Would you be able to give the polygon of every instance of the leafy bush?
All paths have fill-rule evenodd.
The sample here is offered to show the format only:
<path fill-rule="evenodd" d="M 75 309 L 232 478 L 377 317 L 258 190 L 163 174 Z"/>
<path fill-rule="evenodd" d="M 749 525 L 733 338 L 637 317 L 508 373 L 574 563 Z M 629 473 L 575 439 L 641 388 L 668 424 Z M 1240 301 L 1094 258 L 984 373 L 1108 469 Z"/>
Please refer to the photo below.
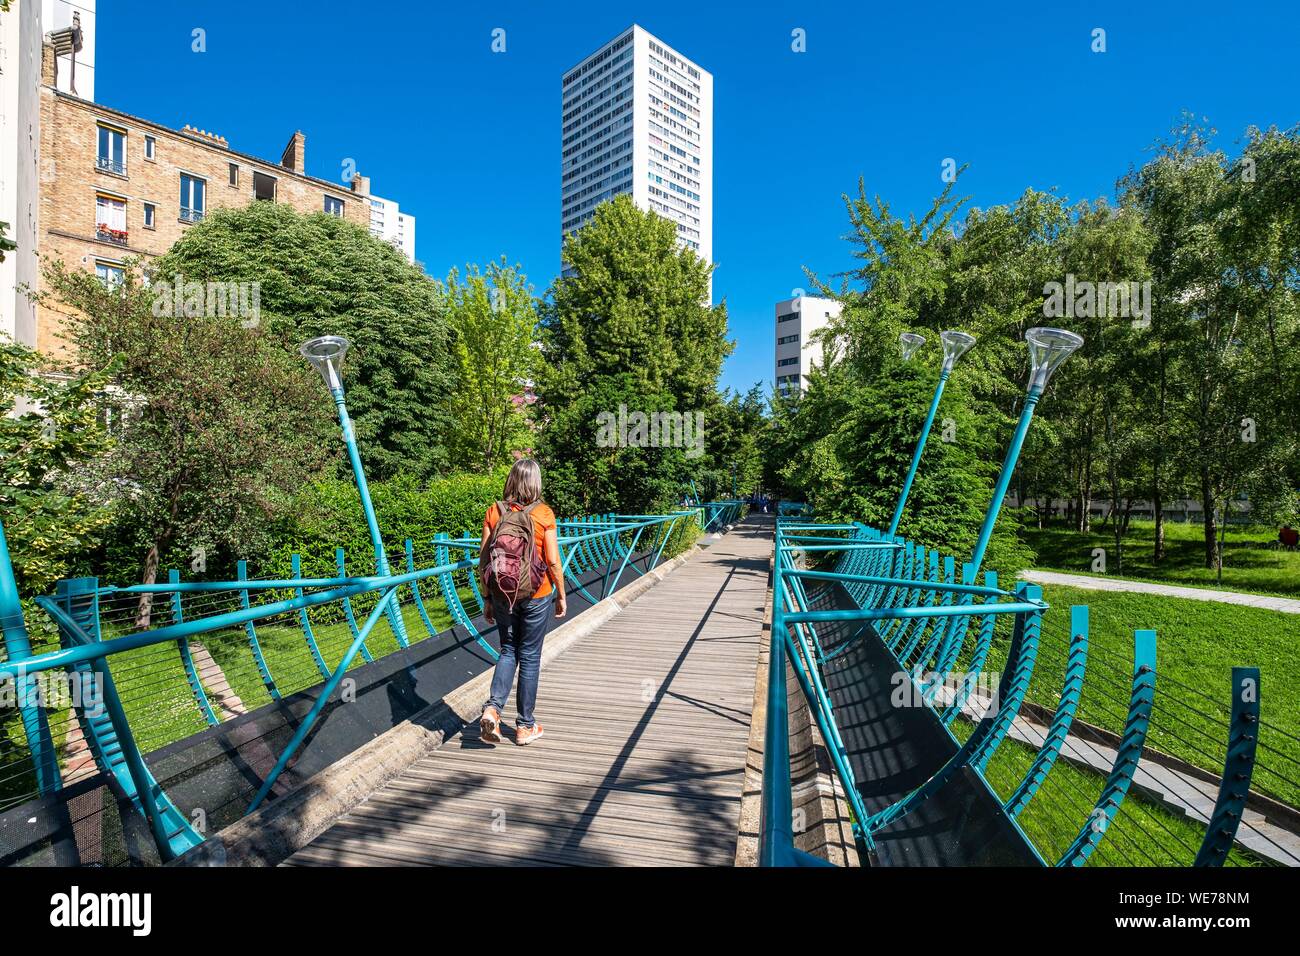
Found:
<path fill-rule="evenodd" d="M 457 538 L 467 531 L 477 536 L 487 507 L 501 496 L 505 469 L 493 474 L 458 474 L 424 483 L 408 475 L 370 484 L 370 491 L 391 564 L 398 567 L 404 559 L 403 542 L 412 538 L 418 554 L 439 531 Z M 288 577 L 293 553 L 301 554 L 304 576 L 332 576 L 335 572 L 335 548 L 344 547 L 350 574 L 373 572 L 373 549 L 354 483 L 340 479 L 324 479 L 305 487 L 295 500 L 290 517 L 274 530 L 275 545 L 259 567 L 249 572 L 260 577 Z"/>

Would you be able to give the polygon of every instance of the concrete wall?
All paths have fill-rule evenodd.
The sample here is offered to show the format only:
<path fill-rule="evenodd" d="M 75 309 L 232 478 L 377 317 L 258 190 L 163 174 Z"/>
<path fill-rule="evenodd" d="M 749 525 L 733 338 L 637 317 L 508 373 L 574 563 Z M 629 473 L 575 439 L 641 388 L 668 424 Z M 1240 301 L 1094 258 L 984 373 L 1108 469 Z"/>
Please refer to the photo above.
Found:
<path fill-rule="evenodd" d="M 18 250 L 8 253 L 0 267 L 0 335 L 34 347 L 36 343 L 36 308 L 21 288 L 36 282 L 39 233 L 39 205 L 37 201 L 41 62 L 42 13 L 40 0 L 15 0 L 8 13 L 0 14 L 0 221 L 8 223 L 6 237 L 18 243 Z"/>

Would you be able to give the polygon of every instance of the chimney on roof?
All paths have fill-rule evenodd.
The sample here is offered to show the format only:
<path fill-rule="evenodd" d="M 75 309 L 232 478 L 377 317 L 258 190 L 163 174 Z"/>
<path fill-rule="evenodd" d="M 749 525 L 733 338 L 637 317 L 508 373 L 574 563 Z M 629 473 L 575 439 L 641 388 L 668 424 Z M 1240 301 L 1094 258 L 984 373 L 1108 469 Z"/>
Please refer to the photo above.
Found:
<path fill-rule="evenodd" d="M 216 146 L 223 149 L 228 149 L 228 142 L 225 137 L 212 132 L 196 128 L 186 124 L 180 131 L 182 134 L 194 139 Z"/>
<path fill-rule="evenodd" d="M 76 90 L 75 79 L 76 54 L 83 50 L 83 36 L 80 24 L 79 13 L 73 12 L 71 25 L 61 30 L 49 32 L 46 36 L 53 48 L 54 62 L 53 86 L 58 90 L 58 56 L 68 56 L 70 71 L 67 91 L 75 96 L 79 95 Z"/>
<path fill-rule="evenodd" d="M 370 180 L 368 176 L 364 176 L 358 173 L 353 176 L 351 184 L 352 191 L 356 194 L 366 196 L 370 195 Z"/>
<path fill-rule="evenodd" d="M 295 131 L 284 150 L 280 162 L 281 166 L 301 175 L 305 175 L 305 135 L 300 131 Z"/>

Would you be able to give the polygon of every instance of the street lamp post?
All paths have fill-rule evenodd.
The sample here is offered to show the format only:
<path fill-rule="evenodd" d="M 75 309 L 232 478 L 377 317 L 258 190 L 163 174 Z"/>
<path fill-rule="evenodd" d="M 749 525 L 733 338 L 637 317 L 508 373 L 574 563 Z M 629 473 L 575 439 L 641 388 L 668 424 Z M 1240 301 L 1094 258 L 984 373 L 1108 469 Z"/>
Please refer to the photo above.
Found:
<path fill-rule="evenodd" d="M 981 565 L 1028 430 L 1035 408 L 1053 372 L 1075 351 L 1084 343 L 1082 337 L 1067 330 L 1045 327 L 1037 327 L 1029 330 L 1025 336 L 1030 355 L 1030 375 L 1025 404 L 1002 465 L 971 559 L 971 563 L 977 571 Z"/>
<path fill-rule="evenodd" d="M 335 403 L 342 433 L 374 550 L 377 574 L 388 577 L 391 573 L 360 456 L 352 423 L 346 407 L 341 372 L 342 362 L 351 344 L 345 337 L 328 335 L 312 339 L 300 345 L 300 354 L 318 371 Z M 401 644 L 406 647 L 407 641 L 404 623 L 394 604 L 390 604 L 388 610 L 389 619 Z"/>
<path fill-rule="evenodd" d="M 940 333 L 944 356 L 939 379 L 904 482 L 901 489 L 888 532 L 890 539 L 895 535 L 931 429 L 933 424 L 946 382 L 956 361 L 976 343 L 975 337 L 958 331 L 947 330 Z M 900 334 L 900 348 L 904 362 L 908 361 L 925 341 L 924 337 L 910 332 Z"/>

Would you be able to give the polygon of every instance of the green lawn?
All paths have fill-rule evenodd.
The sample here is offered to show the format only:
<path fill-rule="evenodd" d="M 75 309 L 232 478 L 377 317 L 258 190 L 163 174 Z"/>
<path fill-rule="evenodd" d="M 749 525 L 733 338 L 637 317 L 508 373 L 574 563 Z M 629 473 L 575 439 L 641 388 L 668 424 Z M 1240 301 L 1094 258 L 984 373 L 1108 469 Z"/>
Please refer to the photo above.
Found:
<path fill-rule="evenodd" d="M 1133 630 L 1151 628 L 1157 630 L 1157 697 L 1148 745 L 1215 773 L 1221 773 L 1230 708 L 1229 685 L 1232 665 L 1247 665 L 1261 668 L 1261 712 L 1260 744 L 1252 787 L 1295 806 L 1300 804 L 1300 711 L 1296 707 L 1295 689 L 1300 683 L 1300 616 L 1242 606 L 1168 598 L 1152 595 L 1093 591 L 1061 586 L 1044 586 L 1044 598 L 1053 606 L 1044 616 L 1040 651 L 1028 699 L 1054 711 L 1057 704 L 1065 667 L 1071 604 L 1090 606 L 1089 661 L 1077 719 L 1120 734 L 1124 723 L 1131 681 Z M 1005 661 L 1010 629 L 1001 629 L 986 669 L 1000 671 Z"/>
<path fill-rule="evenodd" d="M 1214 588 L 1300 598 L 1300 551 L 1285 551 L 1268 546 L 1276 539 L 1277 529 L 1262 527 L 1229 528 L 1225 542 L 1223 580 L 1218 583 L 1215 570 L 1205 568 L 1202 525 L 1177 522 L 1165 522 L 1166 558 L 1158 564 L 1153 562 L 1154 522 L 1134 520 L 1122 544 L 1122 574 L 1115 552 L 1115 542 L 1107 527 L 1084 535 L 1058 522 L 1040 530 L 1028 522 L 1022 531 L 1028 544 L 1038 553 L 1034 568 L 1091 575 L 1094 548 L 1106 548 L 1107 576 L 1206 588 Z"/>

